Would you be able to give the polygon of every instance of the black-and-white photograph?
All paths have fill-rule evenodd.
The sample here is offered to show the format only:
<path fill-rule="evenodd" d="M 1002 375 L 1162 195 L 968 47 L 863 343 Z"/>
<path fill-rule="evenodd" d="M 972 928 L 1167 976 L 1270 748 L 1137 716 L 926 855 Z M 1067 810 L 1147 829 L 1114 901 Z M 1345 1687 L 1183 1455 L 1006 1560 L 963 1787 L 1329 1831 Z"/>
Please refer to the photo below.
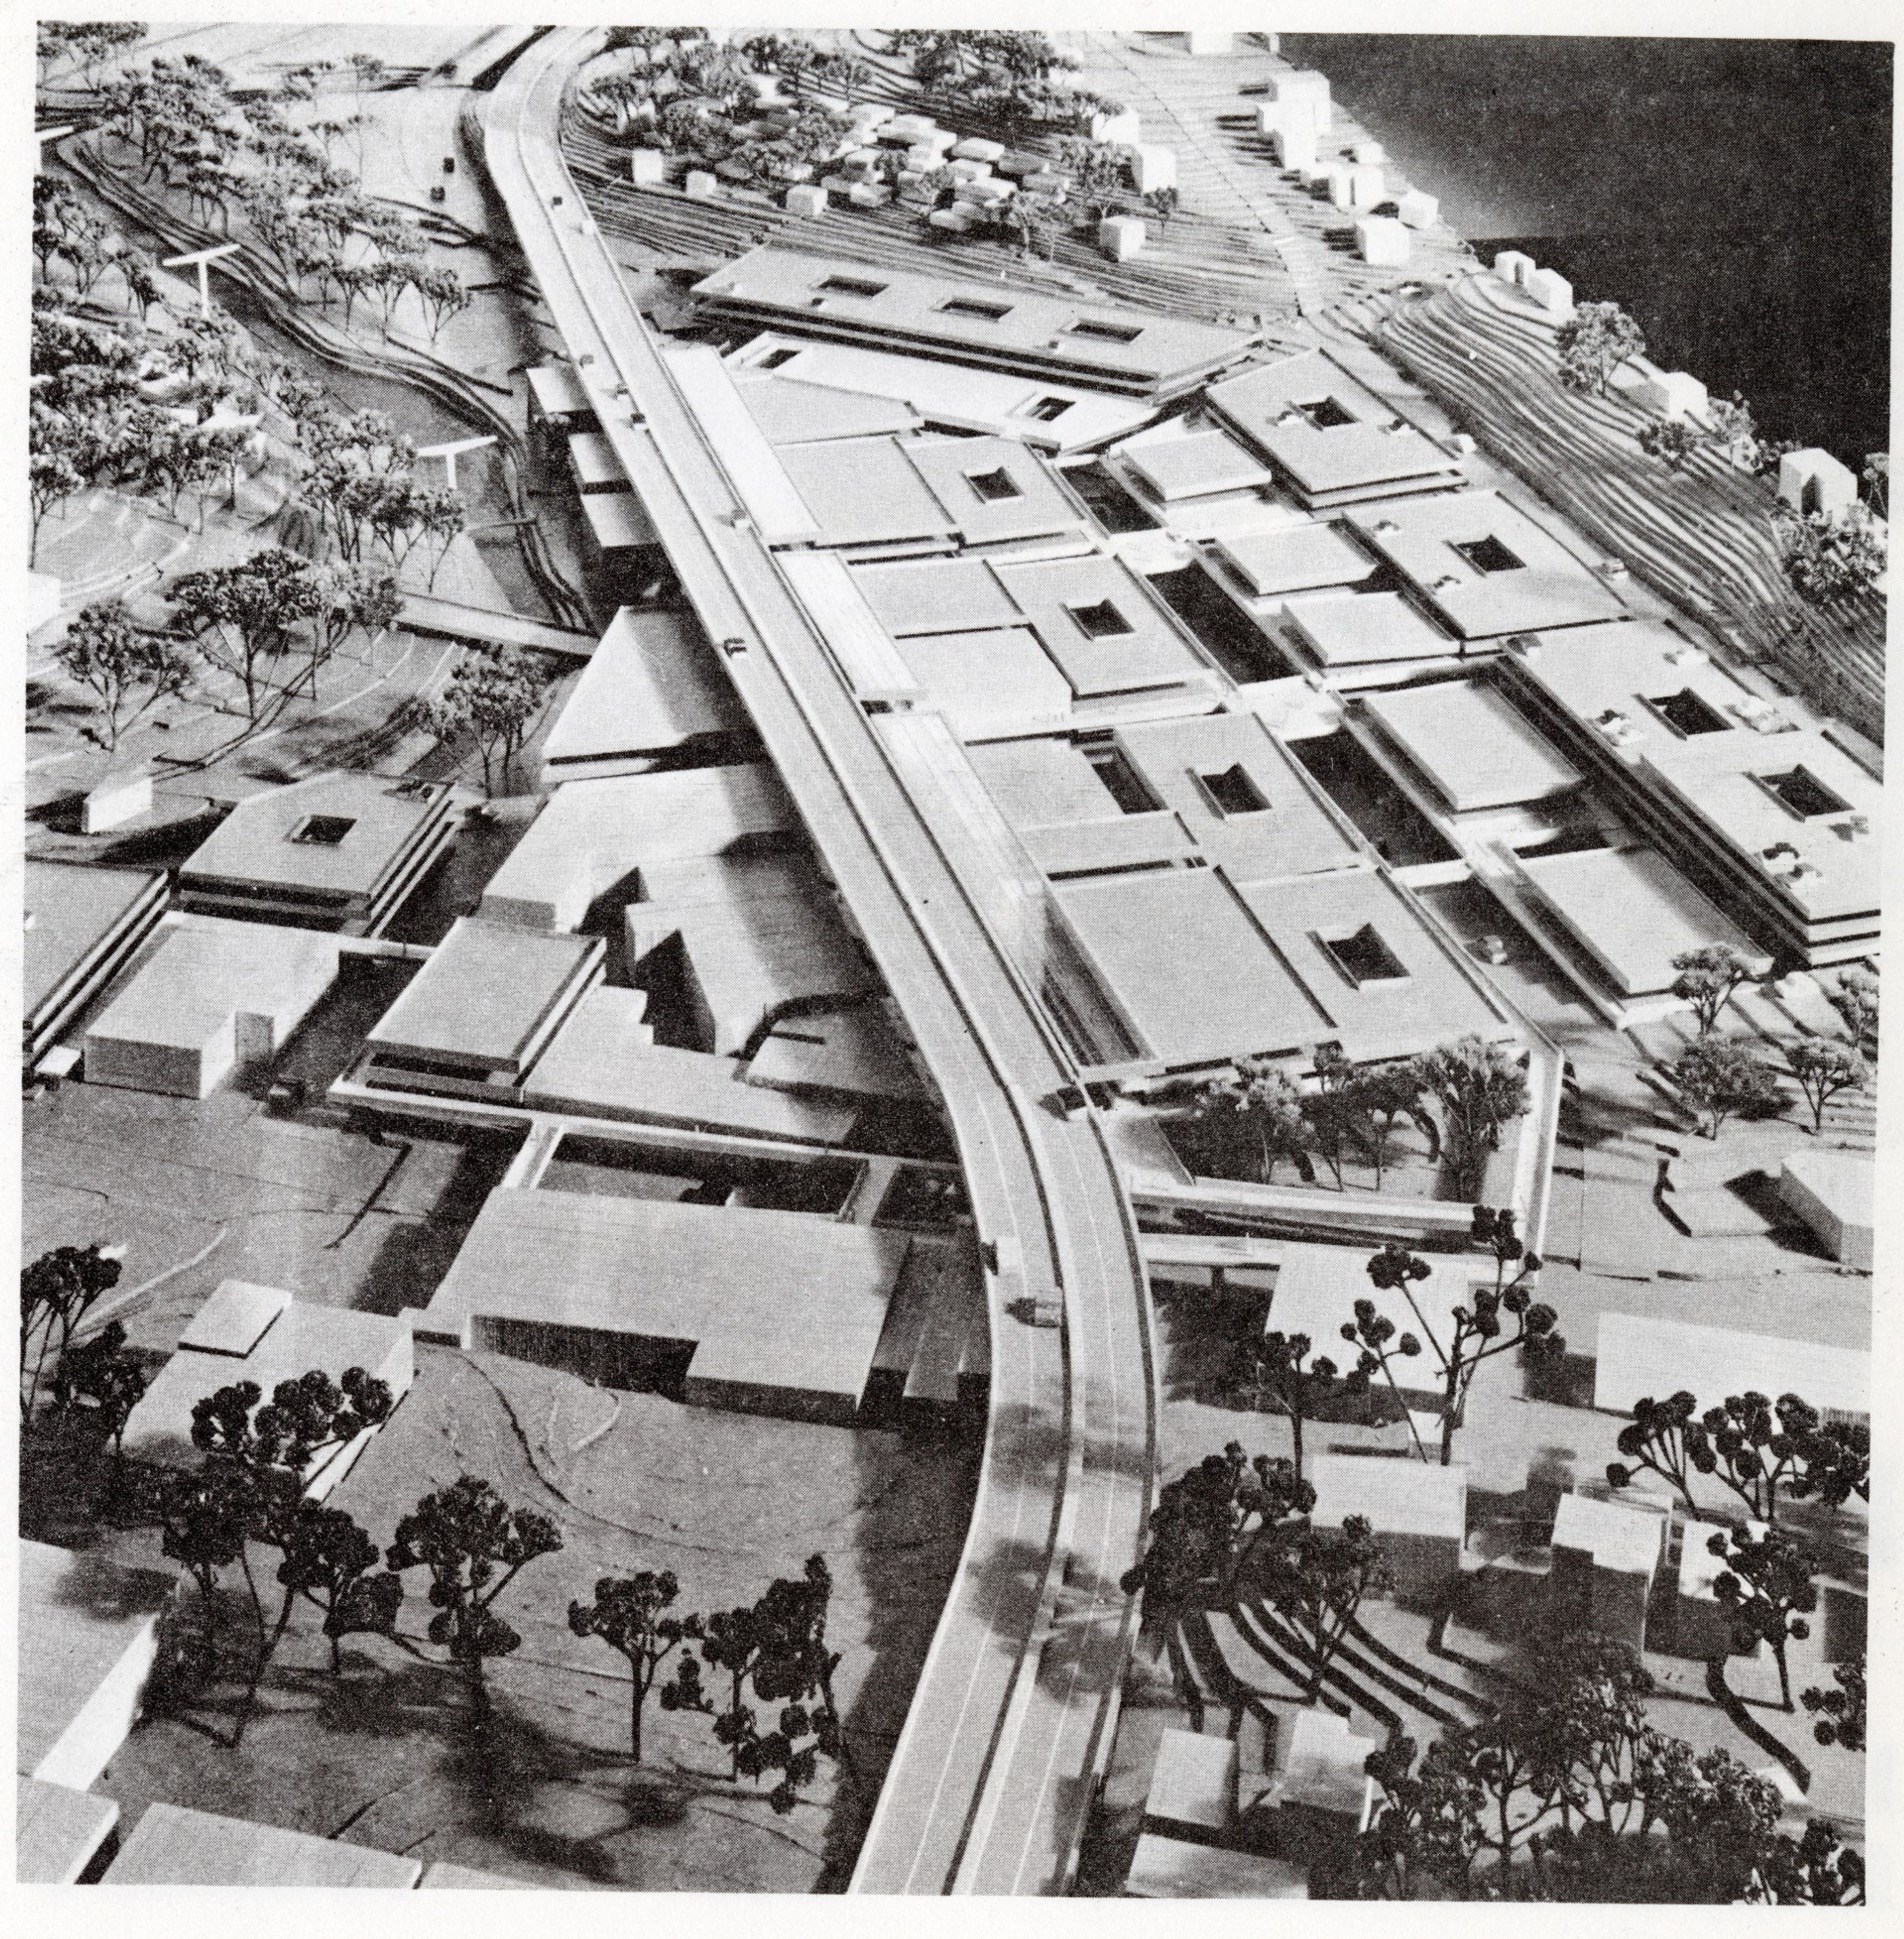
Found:
<path fill-rule="evenodd" d="M 14 522 L 23 607 L 17 1861 L 20 1883 L 1685 1905 L 1866 1904 L 1867 1609 L 1898 1602 L 1869 1515 L 1881 985 L 1894 53 L 1876 11 L 1784 10 L 1779 38 L 1674 9 L 1615 31 L 1443 32 L 1430 5 L 1404 33 L 1132 28 L 484 24 L 480 17 L 38 20 L 15 272 L 27 481 Z"/>

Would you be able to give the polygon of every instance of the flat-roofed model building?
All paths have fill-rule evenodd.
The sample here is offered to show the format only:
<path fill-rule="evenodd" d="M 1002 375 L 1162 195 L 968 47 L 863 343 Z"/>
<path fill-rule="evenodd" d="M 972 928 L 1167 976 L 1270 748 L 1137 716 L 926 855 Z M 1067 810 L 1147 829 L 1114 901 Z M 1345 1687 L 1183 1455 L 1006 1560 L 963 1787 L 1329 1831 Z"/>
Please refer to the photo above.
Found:
<path fill-rule="evenodd" d="M 798 824 L 792 804 L 773 767 L 762 761 L 566 781 L 555 791 L 487 886 L 479 912 L 485 921 L 525 929 L 570 930 L 579 927 L 595 900 L 627 882 L 626 902 L 636 899 L 640 884 L 628 880 L 640 869 L 751 847 L 790 833 Z"/>
<path fill-rule="evenodd" d="M 689 1402 L 847 1425 L 858 1415 L 887 1313 L 912 1242 L 905 1233 L 835 1222 L 809 1213 L 506 1188 L 493 1191 L 418 1327 L 433 1337 L 567 1368 L 608 1386 L 668 1391 Z"/>
<path fill-rule="evenodd" d="M 902 428 L 866 417 L 868 405 L 900 409 L 930 425 L 1016 439 L 1036 449 L 1060 453 L 1089 449 L 1138 428 L 1154 415 L 1154 406 L 1142 400 L 1034 377 L 947 363 L 941 357 L 906 355 L 769 331 L 750 340 L 728 358 L 746 400 L 774 443 L 803 441 L 781 435 L 795 424 L 825 422 L 828 428 L 808 436 L 860 435 Z M 773 400 L 776 391 L 801 394 L 795 404 Z M 823 393 L 830 406 L 809 400 L 814 393 Z"/>
<path fill-rule="evenodd" d="M 1593 1406 L 1603 1411 L 1630 1414 L 1639 1398 L 1664 1396 L 1684 1387 L 1703 1394 L 1797 1393 L 1828 1418 L 1868 1421 L 1870 1409 L 1870 1353 L 1866 1350 L 1642 1315 L 1604 1311 L 1598 1317 Z"/>
<path fill-rule="evenodd" d="M 537 933 L 461 917 L 370 1034 L 356 1074 L 369 1086 L 513 1100 L 539 1055 L 585 992 L 601 980 L 606 946 L 600 937 Z"/>
<path fill-rule="evenodd" d="M 1617 619 L 1625 609 L 1600 578 L 1555 537 L 1498 493 L 1489 489 L 1410 498 L 1346 514 L 1361 541 L 1386 560 L 1450 633 L 1470 641 Z"/>
<path fill-rule="evenodd" d="M 1397 415 L 1393 408 L 1321 350 L 1298 353 L 1212 385 L 1204 395 L 1206 406 L 1265 457 L 1302 504 L 1312 509 L 1342 506 L 1401 493 L 1458 487 L 1463 480 L 1457 461 Z"/>
<path fill-rule="evenodd" d="M 896 270 L 768 247 L 756 249 L 695 285 L 695 294 L 703 309 L 724 318 L 896 352 L 914 352 L 1145 396 L 1173 394 L 1201 381 L 1246 352 L 1261 333 L 1197 322 L 1162 313 L 1087 303 L 1045 291 Z"/>
<path fill-rule="evenodd" d="M 1589 966 L 1596 981 L 1623 999 L 1669 992 L 1679 973 L 1673 959 L 1684 952 L 1719 943 L 1732 948 L 1755 976 L 1769 973 L 1772 960 L 1661 854 L 1650 848 L 1602 848 L 1533 857 L 1513 857 L 1511 866 L 1539 915 L 1574 961 Z"/>
<path fill-rule="evenodd" d="M 337 771 L 274 789 L 243 800 L 181 868 L 178 881 L 178 903 L 193 912 L 330 930 L 353 936 L 379 934 L 447 851 L 454 839 L 452 791 L 447 785 L 392 781 L 369 775 Z"/>
<path fill-rule="evenodd" d="M 777 454 L 786 474 L 811 512 L 820 544 L 860 549 L 899 544 L 976 548 L 1073 534 L 1081 537 L 1087 514 L 1039 455 L 1010 438 L 960 437 L 845 439 L 784 446 Z"/>
<path fill-rule="evenodd" d="M 691 614 L 619 608 L 543 740 L 541 750 L 543 785 L 644 771 L 665 760 L 710 763 L 735 757 L 755 744 L 747 712 L 722 669 L 716 651 Z"/>
<path fill-rule="evenodd" d="M 89 1881 L 99 1868 L 121 1810 L 115 1800 L 23 1775 L 17 1779 L 15 1883 L 23 1885 L 68 1885 Z"/>
<path fill-rule="evenodd" d="M 1328 672 L 1406 662 L 1452 661 L 1460 656 L 1461 642 L 1439 629 L 1399 592 L 1387 589 L 1303 592 L 1284 601 L 1276 611 L 1279 633 L 1297 649 L 1297 656 Z"/>
<path fill-rule="evenodd" d="M 1561 1496 L 1553 1534 L 1548 1600 L 1556 1626 L 1562 1634 L 1592 1631 L 1639 1652 L 1646 1647 L 1646 1617 L 1655 1579 L 1664 1557 L 1669 1517 L 1665 1510 L 1648 1504 L 1602 1501 L 1569 1490 Z"/>
<path fill-rule="evenodd" d="M 157 1465 L 196 1466 L 203 1457 L 191 1438 L 193 1407 L 224 1387 L 242 1381 L 253 1382 L 268 1399 L 278 1384 L 316 1369 L 337 1383 L 348 1368 L 357 1367 L 388 1386 L 394 1401 L 401 1401 L 414 1380 L 414 1356 L 409 1329 L 402 1320 L 298 1300 L 283 1290 L 230 1280 L 222 1282 L 181 1334 L 177 1350 L 153 1379 L 128 1420 L 124 1443 L 128 1454 Z M 348 1473 L 377 1429 L 367 1429 L 348 1442 L 321 1450 L 302 1476 L 306 1496 L 324 1499 Z"/>
<path fill-rule="evenodd" d="M 1782 1163 L 1778 1189 L 1781 1201 L 1823 1242 L 1833 1258 L 1854 1270 L 1868 1272 L 1874 1269 L 1875 1163 L 1869 1155 L 1858 1152 L 1802 1146 L 1787 1155 Z"/>
<path fill-rule="evenodd" d="M 1165 434 L 1145 434 L 1119 447 L 1118 454 L 1151 496 L 1166 503 L 1267 486 L 1273 478 L 1270 469 L 1238 440 L 1221 429 L 1181 431 L 1174 422 Z"/>
<path fill-rule="evenodd" d="M 735 362 L 730 358 L 728 364 L 736 391 L 769 443 L 777 447 L 808 443 L 915 433 L 923 428 L 923 419 L 909 405 L 896 398 L 836 389 Z"/>
<path fill-rule="evenodd" d="M 1577 770 L 1494 687 L 1480 680 L 1443 681 L 1370 694 L 1360 704 L 1385 741 L 1446 811 L 1457 814 L 1551 799 L 1578 788 L 1583 778 Z"/>
<path fill-rule="evenodd" d="M 1377 571 L 1377 562 L 1336 522 L 1307 521 L 1268 531 L 1227 535 L 1217 541 L 1214 553 L 1221 566 L 1219 583 L 1227 577 L 1251 598 L 1272 600 L 1293 593 L 1355 586 L 1368 580 Z"/>
<path fill-rule="evenodd" d="M 413 1889 L 424 1871 L 421 1861 L 370 1846 L 156 1801 L 149 1804 L 105 1875 L 105 1886 Z"/>
<path fill-rule="evenodd" d="M 1350 1515 L 1367 1517 L 1395 1580 L 1396 1597 L 1407 1602 L 1431 1603 L 1440 1597 L 1458 1572 L 1465 1536 L 1468 1472 L 1463 1466 L 1440 1466 L 1412 1458 L 1325 1453 L 1311 1457 L 1307 1475 L 1318 1497 L 1310 1520 L 1318 1529 L 1339 1529 Z"/>
<path fill-rule="evenodd" d="M 164 911 L 168 884 L 163 872 L 111 869 L 29 859 L 24 863 L 24 930 L 22 970 L 23 1056 L 29 1069 L 78 1018 L 135 953 Z"/>
<path fill-rule="evenodd" d="M 208 1096 L 236 1069 L 268 1064 L 336 980 L 339 952 L 336 940 L 322 933 L 194 915 L 165 932 L 129 980 L 87 1028 L 86 1064 L 89 1081 L 200 1100 Z"/>
<path fill-rule="evenodd" d="M 1047 875 L 1057 878 L 1206 856 L 1236 883 L 1361 866 L 1366 854 L 1349 826 L 1300 766 L 1253 715 L 1227 712 L 1129 724 L 1090 740 L 1024 738 L 994 742 L 970 750 L 973 767 Z"/>
<path fill-rule="evenodd" d="M 1606 793 L 1624 821 L 1647 837 L 1766 948 L 1807 967 L 1853 960 L 1875 951 L 1880 938 L 1879 782 L 1822 735 L 1801 727 L 1779 706 L 1752 692 L 1680 636 L 1658 622 L 1637 621 L 1538 637 L 1497 662 L 1504 689 Z"/>
<path fill-rule="evenodd" d="M 181 1578 L 174 1572 L 126 1568 L 95 1552 L 71 1551 L 23 1538 L 17 1542 L 20 1673 L 16 1755 L 20 1774 L 83 1793 L 96 1781 L 138 1719 L 157 1652 L 159 1621 Z"/>

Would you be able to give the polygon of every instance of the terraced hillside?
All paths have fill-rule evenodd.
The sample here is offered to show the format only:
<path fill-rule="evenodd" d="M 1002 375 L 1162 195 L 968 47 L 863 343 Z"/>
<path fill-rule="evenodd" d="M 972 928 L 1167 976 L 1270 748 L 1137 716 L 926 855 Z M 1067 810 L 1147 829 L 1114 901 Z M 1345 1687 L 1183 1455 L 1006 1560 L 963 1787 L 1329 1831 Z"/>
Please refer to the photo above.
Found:
<path fill-rule="evenodd" d="M 1518 471 L 1594 539 L 1748 660 L 1767 662 L 1809 701 L 1881 744 L 1883 737 L 1884 601 L 1875 594 L 1824 611 L 1808 607 L 1788 586 L 1775 551 L 1770 486 L 1704 451 L 1677 473 L 1640 451 L 1636 438 L 1648 415 L 1623 396 L 1580 396 L 1558 383 L 1554 327 L 1489 273 L 1464 277 L 1420 301 L 1392 303 L 1373 332 L 1377 345 L 1439 398 L 1491 453 Z"/>

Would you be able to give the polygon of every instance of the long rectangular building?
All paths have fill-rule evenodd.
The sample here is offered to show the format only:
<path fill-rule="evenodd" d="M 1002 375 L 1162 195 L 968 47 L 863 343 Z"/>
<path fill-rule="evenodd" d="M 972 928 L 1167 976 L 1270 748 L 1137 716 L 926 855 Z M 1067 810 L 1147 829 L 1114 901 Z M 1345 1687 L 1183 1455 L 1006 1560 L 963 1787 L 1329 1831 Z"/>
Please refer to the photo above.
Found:
<path fill-rule="evenodd" d="M 1144 397 L 1175 393 L 1191 388 L 1237 359 L 1258 341 L 1261 334 L 1115 305 L 1083 302 L 1067 294 L 903 271 L 771 247 L 759 248 L 699 282 L 694 292 L 707 312 L 762 327 L 837 339 L 877 349 L 984 364 Z"/>

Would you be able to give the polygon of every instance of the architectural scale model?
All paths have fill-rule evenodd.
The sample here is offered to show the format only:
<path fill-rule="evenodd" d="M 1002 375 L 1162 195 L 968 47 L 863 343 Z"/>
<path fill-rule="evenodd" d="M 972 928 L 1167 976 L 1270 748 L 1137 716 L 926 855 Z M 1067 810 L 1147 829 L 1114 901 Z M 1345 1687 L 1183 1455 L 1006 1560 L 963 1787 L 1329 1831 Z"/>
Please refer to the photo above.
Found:
<path fill-rule="evenodd" d="M 24 955 L 20 1877 L 45 1883 L 1862 1903 L 1887 464 L 1779 443 L 1647 349 L 1631 317 L 1516 250 L 1480 260 L 1376 138 L 1270 35 L 41 24 L 33 239 Z"/>

